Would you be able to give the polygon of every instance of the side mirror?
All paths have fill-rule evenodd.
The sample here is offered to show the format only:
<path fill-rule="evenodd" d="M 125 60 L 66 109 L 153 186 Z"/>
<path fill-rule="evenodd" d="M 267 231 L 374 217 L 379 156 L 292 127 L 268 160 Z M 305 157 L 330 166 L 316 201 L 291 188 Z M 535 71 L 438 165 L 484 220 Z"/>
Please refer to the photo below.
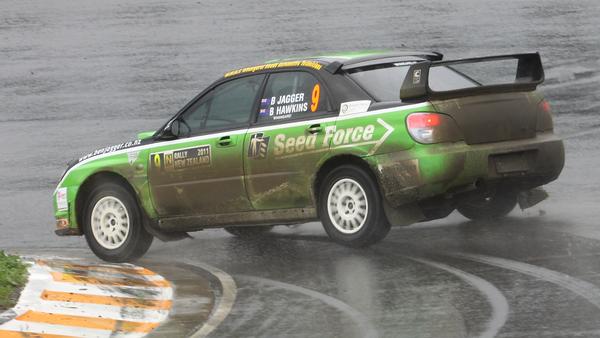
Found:
<path fill-rule="evenodd" d="M 189 127 L 188 127 L 186 123 L 179 119 L 175 119 L 170 122 L 162 131 L 160 137 L 163 138 L 172 139 L 182 137 L 188 137 L 191 131 Z"/>
<path fill-rule="evenodd" d="M 147 132 L 142 132 L 137 134 L 137 138 L 140 140 L 143 140 L 151 138 L 155 133 L 155 131 L 145 131 Z"/>
<path fill-rule="evenodd" d="M 182 132 L 181 127 L 182 122 L 178 119 L 174 119 L 176 120 L 173 120 L 169 127 L 170 127 L 170 131 L 173 136 L 178 137 L 182 136 L 181 133 Z"/>

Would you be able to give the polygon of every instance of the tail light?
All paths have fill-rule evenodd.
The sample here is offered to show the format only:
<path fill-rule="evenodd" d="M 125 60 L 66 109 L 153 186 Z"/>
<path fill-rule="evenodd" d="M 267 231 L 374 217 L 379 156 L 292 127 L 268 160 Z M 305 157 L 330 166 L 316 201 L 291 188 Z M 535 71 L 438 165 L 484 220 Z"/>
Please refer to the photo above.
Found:
<path fill-rule="evenodd" d="M 549 103 L 544 99 L 538 104 L 538 108 L 536 128 L 537 132 L 552 131 L 553 129 L 553 122 L 551 108 Z"/>
<path fill-rule="evenodd" d="M 428 144 L 448 142 L 453 142 L 461 140 L 462 136 L 456 123 L 450 116 L 444 114 L 434 113 L 424 113 L 415 113 L 408 115 L 406 121 L 407 129 L 414 140 L 420 143 Z"/>

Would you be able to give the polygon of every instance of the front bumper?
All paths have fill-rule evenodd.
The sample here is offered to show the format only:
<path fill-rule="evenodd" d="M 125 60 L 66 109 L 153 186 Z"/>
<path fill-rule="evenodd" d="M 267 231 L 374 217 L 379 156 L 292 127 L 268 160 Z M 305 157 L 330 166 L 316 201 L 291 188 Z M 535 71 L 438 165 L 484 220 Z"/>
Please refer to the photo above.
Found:
<path fill-rule="evenodd" d="M 67 188 L 60 188 L 55 191 L 53 198 L 56 223 L 56 227 L 55 234 L 59 236 L 77 236 L 82 234 L 78 226 L 74 208 L 77 189 L 72 187 Z M 65 194 L 62 199 L 58 197 L 58 194 Z"/>
<path fill-rule="evenodd" d="M 407 151 L 376 156 L 373 162 L 383 195 L 390 204 L 396 207 L 427 198 L 457 191 L 466 186 L 480 182 L 511 185 L 516 189 L 525 190 L 540 186 L 556 179 L 562 170 L 564 163 L 564 148 L 562 140 L 552 133 L 539 133 L 535 138 L 520 140 L 474 145 L 468 145 L 463 142 L 450 144 L 418 145 Z M 509 157 L 513 154 L 527 154 L 527 160 L 522 169 L 515 170 L 511 169 L 505 170 L 497 163 L 496 158 Z"/>

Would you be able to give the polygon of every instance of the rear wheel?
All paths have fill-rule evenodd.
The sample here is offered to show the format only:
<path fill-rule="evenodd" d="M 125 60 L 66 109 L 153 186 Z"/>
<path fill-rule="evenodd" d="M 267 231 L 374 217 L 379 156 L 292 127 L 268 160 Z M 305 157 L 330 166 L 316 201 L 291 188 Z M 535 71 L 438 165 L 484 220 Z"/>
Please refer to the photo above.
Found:
<path fill-rule="evenodd" d="M 113 182 L 107 182 L 98 185 L 92 191 L 87 201 L 84 214 L 83 231 L 87 242 L 93 252 L 101 259 L 111 262 L 123 262 L 135 260 L 143 255 L 149 249 L 154 237 L 143 228 L 141 212 L 133 196 L 128 190 Z"/>
<path fill-rule="evenodd" d="M 367 172 L 359 167 L 351 165 L 343 165 L 333 170 L 326 176 L 320 193 L 319 204 L 319 213 L 324 227 L 329 236 L 336 242 L 343 245 L 353 247 L 363 247 L 376 243 L 385 237 L 390 229 L 390 225 L 385 215 L 382 205 L 382 200 L 375 181 Z"/>
<path fill-rule="evenodd" d="M 238 237 L 245 238 L 257 237 L 263 235 L 268 232 L 274 227 L 270 226 L 241 226 L 239 227 L 225 227 L 224 230 L 233 235 Z"/>
<path fill-rule="evenodd" d="M 457 206 L 457 210 L 464 216 L 473 220 L 482 220 L 497 219 L 505 216 L 513 210 L 517 203 L 517 197 L 518 193 L 513 191 L 505 191 L 499 190 L 487 196 L 483 196 L 477 199 L 472 199 Z"/>

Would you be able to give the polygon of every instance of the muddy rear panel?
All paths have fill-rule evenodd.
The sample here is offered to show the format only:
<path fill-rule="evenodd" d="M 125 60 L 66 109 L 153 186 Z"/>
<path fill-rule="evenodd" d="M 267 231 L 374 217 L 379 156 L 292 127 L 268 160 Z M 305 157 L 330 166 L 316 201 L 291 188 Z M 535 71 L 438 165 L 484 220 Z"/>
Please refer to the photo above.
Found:
<path fill-rule="evenodd" d="M 431 101 L 437 111 L 451 116 L 457 123 L 467 144 L 478 144 L 532 138 L 536 136 L 536 127 L 539 97 L 532 92 L 515 92 L 472 96 L 443 100 Z"/>

